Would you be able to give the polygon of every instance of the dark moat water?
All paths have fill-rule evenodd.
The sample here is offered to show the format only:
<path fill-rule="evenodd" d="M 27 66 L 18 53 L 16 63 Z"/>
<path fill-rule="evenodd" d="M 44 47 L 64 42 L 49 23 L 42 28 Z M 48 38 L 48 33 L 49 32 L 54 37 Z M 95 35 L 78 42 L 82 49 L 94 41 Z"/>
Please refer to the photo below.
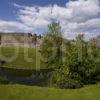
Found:
<path fill-rule="evenodd" d="M 41 71 L 43 70 L 38 71 L 34 71 L 32 70 L 29 72 L 29 70 L 19 69 L 8 69 L 2 68 L 4 69 L 0 69 L 0 76 L 2 77 L 6 77 L 7 78 L 9 82 L 15 84 L 13 83 L 22 84 L 29 85 L 42 86 L 46 86 L 48 83 L 48 81 L 52 75 L 52 70 L 46 71 L 48 70 L 45 70 Z M 23 73 L 23 72 L 27 75 L 22 75 L 24 74 L 20 75 L 22 73 Z M 16 71 L 14 73 L 11 72 Z M 28 74 L 26 74 L 26 73 L 30 73 Z M 15 73 L 16 72 L 16 75 Z"/>

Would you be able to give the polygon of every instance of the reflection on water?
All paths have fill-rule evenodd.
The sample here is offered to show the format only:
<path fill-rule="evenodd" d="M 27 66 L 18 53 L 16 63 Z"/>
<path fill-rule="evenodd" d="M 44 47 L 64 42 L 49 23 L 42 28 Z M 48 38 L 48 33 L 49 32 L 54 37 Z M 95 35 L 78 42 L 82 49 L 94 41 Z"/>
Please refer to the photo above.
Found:
<path fill-rule="evenodd" d="M 46 86 L 48 83 L 48 81 L 52 75 L 52 70 L 42 70 L 38 71 L 32 70 L 16 69 L 13 69 L 9 68 L 11 69 L 7 68 L 0 68 L 0 76 L 2 77 L 6 77 L 10 82 L 11 83 L 15 84 L 14 83 L 22 84 L 31 85 L 42 86 Z"/>

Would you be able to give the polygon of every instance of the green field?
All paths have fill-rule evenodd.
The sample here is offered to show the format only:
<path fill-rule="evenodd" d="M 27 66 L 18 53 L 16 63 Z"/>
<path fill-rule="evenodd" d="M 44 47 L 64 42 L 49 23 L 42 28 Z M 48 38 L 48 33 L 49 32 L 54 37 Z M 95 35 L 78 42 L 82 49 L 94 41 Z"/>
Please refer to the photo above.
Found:
<path fill-rule="evenodd" d="M 5 60 L 6 60 L 6 64 L 5 64 L 2 66 L 1 67 L 17 68 L 22 69 L 37 69 L 35 68 L 39 69 L 37 68 L 44 69 L 45 69 L 45 65 L 44 64 L 40 62 L 39 57 L 39 53 L 36 52 L 38 52 L 38 48 L 37 50 L 34 48 L 21 48 L 7 47 L 0 47 L 0 59 Z M 98 51 L 97 56 L 98 54 L 98 58 L 100 58 L 100 51 Z"/>
<path fill-rule="evenodd" d="M 38 60 L 38 53 L 37 55 L 37 61 L 36 59 L 36 49 L 32 48 L 13 48 L 7 47 L 3 47 L 1 48 L 0 49 L 0 59 L 5 60 L 6 60 L 6 64 L 3 65 L 3 67 L 17 68 L 30 69 L 36 69 L 36 66 L 38 66 L 38 69 L 40 67 L 40 69 L 44 68 L 43 64 L 40 63 L 40 66 L 38 65 L 39 63 L 40 62 L 35 62 L 40 60 Z"/>
<path fill-rule="evenodd" d="M 15 85 L 0 85 L 0 100 L 100 100 L 100 84 L 95 84 L 97 85 L 92 85 L 86 86 L 80 89 L 74 89 L 76 90 L 71 89 L 69 90 L 70 89 L 65 90 L 50 88 L 35 87 L 31 86 Z"/>

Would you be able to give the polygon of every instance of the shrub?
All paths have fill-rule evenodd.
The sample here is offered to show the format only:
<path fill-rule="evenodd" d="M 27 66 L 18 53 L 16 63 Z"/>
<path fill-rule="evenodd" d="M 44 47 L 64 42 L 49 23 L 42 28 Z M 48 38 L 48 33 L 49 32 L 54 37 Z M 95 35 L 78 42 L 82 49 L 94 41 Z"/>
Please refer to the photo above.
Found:
<path fill-rule="evenodd" d="M 58 51 L 56 52 L 55 52 L 54 59 L 50 60 L 46 62 L 43 63 L 46 63 L 49 67 L 49 68 L 53 66 L 54 70 L 53 76 L 51 80 L 51 85 L 53 85 L 60 88 L 77 88 L 82 87 L 82 84 L 86 84 L 95 83 L 94 77 L 96 74 L 97 68 L 96 61 L 95 63 L 94 59 L 90 59 L 92 58 L 90 57 L 95 55 L 95 48 L 94 46 L 92 47 L 93 51 L 90 50 L 88 42 L 87 43 L 84 39 L 84 35 L 78 35 L 76 38 L 75 43 L 70 42 L 67 40 L 61 37 L 60 33 L 60 29 L 59 24 L 56 24 L 52 23 L 49 28 L 51 29 L 50 33 L 46 35 L 42 44 L 41 53 L 43 58 L 45 59 L 45 58 L 49 59 L 53 53 L 55 51 Z M 53 51 L 52 47 L 55 45 L 53 45 L 52 44 L 52 40 L 56 46 L 55 50 Z M 64 51 L 62 48 L 64 45 Z M 90 54 L 91 51 L 91 56 Z M 61 56 L 64 55 L 63 57 Z M 63 58 L 64 60 L 61 59 Z M 49 41 L 48 39 L 49 37 Z"/>
<path fill-rule="evenodd" d="M 100 81 L 100 75 L 98 75 L 94 78 L 98 81 Z"/>
<path fill-rule="evenodd" d="M 64 89 L 69 88 L 73 88 L 73 89 L 82 87 L 83 85 L 80 80 L 80 77 L 77 73 L 73 74 L 70 73 L 67 67 L 64 67 L 55 71 L 51 80 L 52 85 L 59 88 L 64 88 L 62 89 L 66 88 Z"/>
<path fill-rule="evenodd" d="M 59 81 L 57 84 L 58 87 L 61 88 L 65 89 L 68 88 L 72 89 L 81 88 L 83 86 L 82 83 L 81 83 L 77 80 L 68 78 L 68 79 L 63 81 Z"/>

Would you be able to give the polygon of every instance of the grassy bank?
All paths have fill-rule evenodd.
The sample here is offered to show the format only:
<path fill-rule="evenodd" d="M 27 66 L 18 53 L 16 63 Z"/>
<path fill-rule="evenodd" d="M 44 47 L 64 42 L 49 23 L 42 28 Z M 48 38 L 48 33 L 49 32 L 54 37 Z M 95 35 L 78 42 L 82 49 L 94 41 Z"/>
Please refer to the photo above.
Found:
<path fill-rule="evenodd" d="M 30 86 L 14 85 L 0 85 L 0 99 L 5 100 L 100 100 L 100 84 L 96 84 L 96 85 L 85 86 L 84 88 L 72 90 L 65 90 L 50 88 L 34 87 Z"/>
<path fill-rule="evenodd" d="M 39 64 L 39 62 L 36 62 L 36 49 L 32 48 L 17 48 L 5 47 L 1 47 L 0 50 L 0 59 L 6 60 L 6 63 L 2 66 L 5 67 L 16 68 L 31 69 L 36 69 L 36 63 Z M 40 67 L 42 69 L 44 67 L 43 64 L 40 64 Z M 38 59 L 38 55 L 37 57 L 37 61 L 40 61 Z M 38 66 L 39 68 L 39 65 L 37 65 Z"/>
<path fill-rule="evenodd" d="M 36 49 L 34 48 L 21 48 L 7 47 L 0 47 L 0 59 L 6 60 L 7 62 L 2 66 L 0 66 L 1 67 L 8 67 L 12 68 L 27 69 L 37 69 L 35 68 L 45 69 L 45 65 L 44 64 L 39 62 L 39 56 L 37 52 L 37 58 L 36 55 Z M 98 58 L 100 58 L 100 51 L 98 51 L 97 54 Z"/>

